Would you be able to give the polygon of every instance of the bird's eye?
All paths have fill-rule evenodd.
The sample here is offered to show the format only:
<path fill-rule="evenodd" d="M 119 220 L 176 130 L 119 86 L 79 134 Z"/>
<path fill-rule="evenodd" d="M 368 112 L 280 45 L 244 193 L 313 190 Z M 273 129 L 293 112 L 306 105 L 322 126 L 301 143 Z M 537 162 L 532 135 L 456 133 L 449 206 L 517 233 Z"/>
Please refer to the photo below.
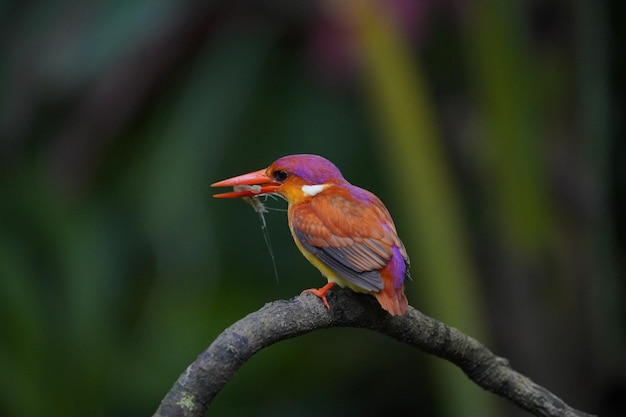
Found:
<path fill-rule="evenodd" d="M 274 171 L 272 175 L 274 180 L 278 182 L 281 182 L 287 179 L 288 175 L 289 174 L 285 171 L 283 170 Z"/>

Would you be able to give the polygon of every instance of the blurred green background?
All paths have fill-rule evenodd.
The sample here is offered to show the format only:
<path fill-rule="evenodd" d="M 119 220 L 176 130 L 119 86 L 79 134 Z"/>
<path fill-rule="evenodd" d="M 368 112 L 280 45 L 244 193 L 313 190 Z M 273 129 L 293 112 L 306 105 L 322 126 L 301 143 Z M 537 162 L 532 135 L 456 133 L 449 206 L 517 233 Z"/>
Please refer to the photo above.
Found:
<path fill-rule="evenodd" d="M 278 268 L 277 282 L 256 214 L 244 202 L 212 200 L 211 182 L 265 167 L 278 157 L 293 153 L 318 153 L 333 161 L 350 181 L 376 193 L 390 209 L 411 257 L 413 281 L 405 286 L 411 305 L 475 337 L 518 369 L 577 408 L 607 416 L 626 415 L 625 273 L 626 239 L 626 158 L 624 110 L 623 2 L 582 0 L 475 1 L 381 0 L 304 2 L 134 0 L 8 2 L 0 6 L 0 416 L 150 416 L 183 369 L 227 326 L 271 300 L 290 297 L 326 281 L 297 251 L 288 232 L 285 212 L 271 211 L 266 217 Z M 451 365 L 379 335 L 356 329 L 331 329 L 281 343 L 261 352 L 244 366 L 213 403 L 208 415 L 303 416 L 502 416 L 529 415 L 477 387 Z M 268 205 L 285 209 L 279 200 Z"/>

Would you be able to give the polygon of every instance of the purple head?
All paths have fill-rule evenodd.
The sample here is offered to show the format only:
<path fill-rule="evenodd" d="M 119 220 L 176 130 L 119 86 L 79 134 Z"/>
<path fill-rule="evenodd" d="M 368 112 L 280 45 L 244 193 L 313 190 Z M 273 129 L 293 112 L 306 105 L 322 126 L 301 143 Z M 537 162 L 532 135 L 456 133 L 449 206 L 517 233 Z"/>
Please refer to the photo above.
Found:
<path fill-rule="evenodd" d="M 308 184 L 322 184 L 330 182 L 340 183 L 345 181 L 339 169 L 330 161 L 320 156 L 311 154 L 298 154 L 283 157 L 275 161 L 271 166 L 272 172 L 281 171 L 285 171 L 303 179 Z"/>

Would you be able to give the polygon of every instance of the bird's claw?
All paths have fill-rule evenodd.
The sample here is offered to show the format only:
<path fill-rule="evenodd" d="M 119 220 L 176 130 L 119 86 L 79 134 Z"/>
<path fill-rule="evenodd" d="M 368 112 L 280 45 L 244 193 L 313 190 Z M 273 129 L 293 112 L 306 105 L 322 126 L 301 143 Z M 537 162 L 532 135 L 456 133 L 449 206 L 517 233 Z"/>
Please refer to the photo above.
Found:
<path fill-rule="evenodd" d="M 311 293 L 321 299 L 326 309 L 330 311 L 330 306 L 327 300 L 326 295 L 327 291 L 331 289 L 334 285 L 334 282 L 329 282 L 329 283 L 319 289 L 313 288 L 302 291 L 301 295 L 305 293 Z"/>

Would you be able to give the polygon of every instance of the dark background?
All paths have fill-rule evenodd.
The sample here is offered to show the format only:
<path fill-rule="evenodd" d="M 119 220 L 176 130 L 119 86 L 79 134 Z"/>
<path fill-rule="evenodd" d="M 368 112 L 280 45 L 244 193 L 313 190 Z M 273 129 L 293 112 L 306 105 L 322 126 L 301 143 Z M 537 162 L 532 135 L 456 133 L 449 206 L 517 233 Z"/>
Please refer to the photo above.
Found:
<path fill-rule="evenodd" d="M 277 282 L 256 214 L 244 202 L 212 200 L 211 182 L 265 167 L 282 155 L 315 152 L 335 162 L 349 181 L 375 192 L 388 206 L 411 256 L 413 281 L 405 286 L 411 305 L 479 339 L 521 371 L 575 407 L 606 416 L 626 415 L 625 282 L 625 192 L 623 1 L 471 1 L 392 0 L 299 2 L 289 1 L 56 0 L 0 3 L 0 416 L 149 416 L 181 372 L 225 327 L 272 300 L 289 297 L 326 281 L 297 251 L 288 232 L 285 212 L 273 211 L 266 215 L 278 270 Z M 213 403 L 208 415 L 303 416 L 490 416 L 528 415 L 477 387 L 451 365 L 379 335 L 355 329 L 331 329 L 281 343 L 261 352 L 244 366 Z M 269 201 L 268 206 L 284 209 L 285 203 Z"/>

